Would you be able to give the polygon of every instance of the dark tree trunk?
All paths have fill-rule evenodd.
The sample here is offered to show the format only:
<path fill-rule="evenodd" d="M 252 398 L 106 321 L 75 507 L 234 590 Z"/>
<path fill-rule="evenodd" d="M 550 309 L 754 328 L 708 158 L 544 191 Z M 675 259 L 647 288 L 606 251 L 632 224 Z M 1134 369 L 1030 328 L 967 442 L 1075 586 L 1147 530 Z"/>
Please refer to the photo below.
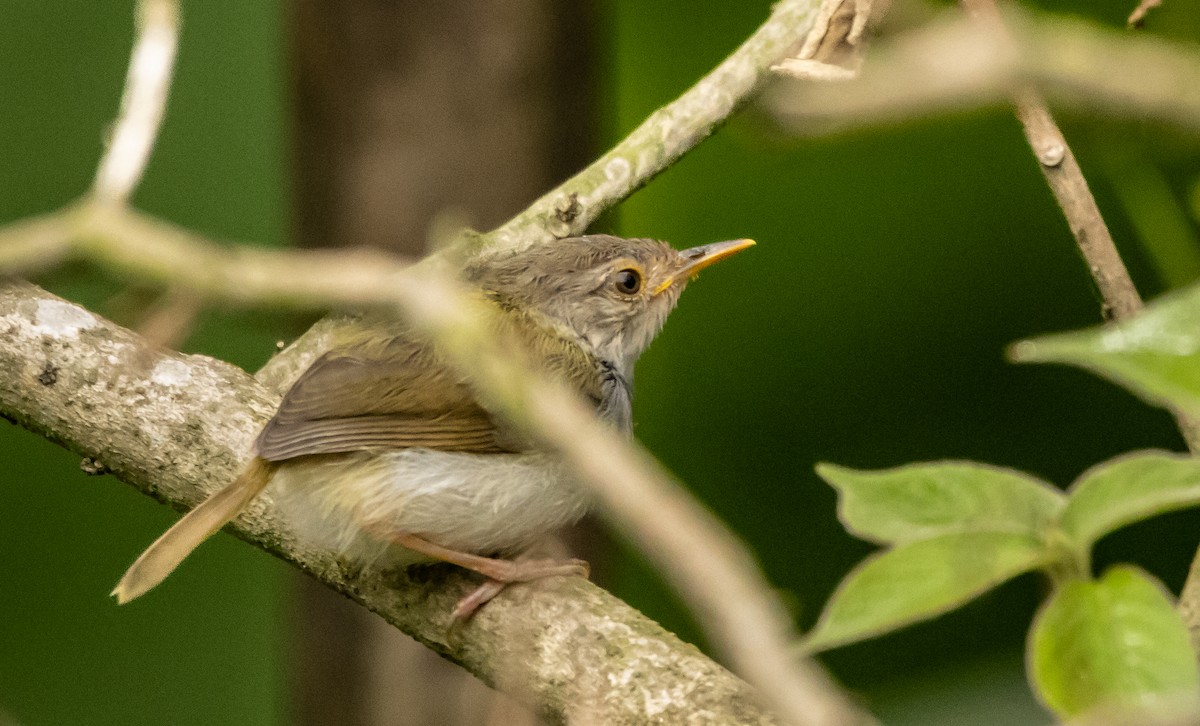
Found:
<path fill-rule="evenodd" d="M 465 224 L 484 229 L 500 223 L 588 161 L 596 152 L 595 65 L 596 11 L 587 0 L 428 1 L 424 0 L 297 0 L 289 6 L 290 61 L 292 70 L 295 237 L 304 246 L 371 245 L 418 257 L 438 230 Z M 306 578 L 297 578 L 291 723 L 316 726 L 426 726 L 432 724 L 534 724 L 534 717 L 375 618 Z"/>
<path fill-rule="evenodd" d="M 297 0 L 292 6 L 291 28 L 295 102 L 296 235 L 304 246 L 373 245 L 408 253 L 421 253 L 432 222 L 445 213 L 464 215 L 480 229 L 498 224 L 590 160 L 596 142 L 592 45 L 596 15 L 587 0 L 532 0 L 427 2 L 423 0 Z"/>

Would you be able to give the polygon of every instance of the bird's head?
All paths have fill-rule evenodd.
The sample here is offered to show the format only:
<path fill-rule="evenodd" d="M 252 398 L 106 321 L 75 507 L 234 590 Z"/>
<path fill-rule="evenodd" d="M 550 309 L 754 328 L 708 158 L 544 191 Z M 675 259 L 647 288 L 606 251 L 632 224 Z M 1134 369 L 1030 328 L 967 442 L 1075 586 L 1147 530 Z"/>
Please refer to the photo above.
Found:
<path fill-rule="evenodd" d="M 534 313 L 554 326 L 560 334 L 573 337 L 596 356 L 628 370 L 661 328 L 685 286 L 701 269 L 753 245 L 753 240 L 743 239 L 709 244 L 680 251 L 663 242 L 650 239 L 625 239 L 602 234 L 566 239 L 477 263 L 466 270 L 466 277 L 502 305 Z"/>

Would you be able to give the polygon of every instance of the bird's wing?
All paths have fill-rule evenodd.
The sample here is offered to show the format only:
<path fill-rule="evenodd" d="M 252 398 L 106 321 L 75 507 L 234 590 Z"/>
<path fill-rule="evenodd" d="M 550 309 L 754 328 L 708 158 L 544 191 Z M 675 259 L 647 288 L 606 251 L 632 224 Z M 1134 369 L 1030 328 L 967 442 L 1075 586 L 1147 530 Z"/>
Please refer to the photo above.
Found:
<path fill-rule="evenodd" d="M 402 336 L 380 344 L 359 346 L 323 355 L 301 376 L 285 396 L 275 416 L 268 423 L 256 442 L 257 455 L 268 461 L 280 461 L 304 455 L 338 453 L 368 449 L 422 447 L 445 450 L 483 453 L 521 450 L 522 446 L 498 427 L 496 421 L 477 401 L 466 381 L 438 358 L 430 346 Z"/>

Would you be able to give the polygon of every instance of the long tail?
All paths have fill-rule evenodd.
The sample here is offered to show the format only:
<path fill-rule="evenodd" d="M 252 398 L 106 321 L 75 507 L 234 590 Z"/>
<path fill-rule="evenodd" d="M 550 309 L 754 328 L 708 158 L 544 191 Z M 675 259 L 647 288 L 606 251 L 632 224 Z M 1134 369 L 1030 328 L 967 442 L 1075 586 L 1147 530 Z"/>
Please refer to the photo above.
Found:
<path fill-rule="evenodd" d="M 189 512 L 145 550 L 126 572 L 112 592 L 119 604 L 124 604 L 143 594 L 159 584 L 202 542 L 236 517 L 269 482 L 278 464 L 255 457 L 235 481 L 212 495 Z"/>

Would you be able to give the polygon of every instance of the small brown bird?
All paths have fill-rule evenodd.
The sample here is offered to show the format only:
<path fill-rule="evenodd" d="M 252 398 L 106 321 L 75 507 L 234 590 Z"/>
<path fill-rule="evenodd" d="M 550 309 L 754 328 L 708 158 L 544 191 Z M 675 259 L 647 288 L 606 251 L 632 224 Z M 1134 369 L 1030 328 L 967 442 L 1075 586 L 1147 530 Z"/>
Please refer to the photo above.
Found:
<path fill-rule="evenodd" d="M 556 575 L 587 574 L 586 564 L 578 560 L 511 560 L 545 535 L 582 517 L 588 506 L 588 494 L 552 453 L 541 451 L 480 402 L 469 381 L 445 361 L 431 341 L 392 321 L 354 325 L 294 383 L 254 444 L 254 457 L 240 477 L 193 509 L 149 547 L 127 571 L 112 593 L 123 604 L 159 584 L 194 548 L 234 518 L 269 482 L 283 513 L 299 534 L 365 564 L 381 559 L 400 565 L 432 560 L 447 561 L 483 574 L 489 581 L 458 604 L 455 617 L 465 617 L 509 583 Z M 598 415 L 623 431 L 631 431 L 631 382 L 634 363 L 660 329 L 688 281 L 704 267 L 755 244 L 750 240 L 734 240 L 678 251 L 660 241 L 593 235 L 568 239 L 468 266 L 463 276 L 498 313 L 493 317 L 501 339 L 516 342 L 539 372 L 568 384 L 594 405 Z"/>

